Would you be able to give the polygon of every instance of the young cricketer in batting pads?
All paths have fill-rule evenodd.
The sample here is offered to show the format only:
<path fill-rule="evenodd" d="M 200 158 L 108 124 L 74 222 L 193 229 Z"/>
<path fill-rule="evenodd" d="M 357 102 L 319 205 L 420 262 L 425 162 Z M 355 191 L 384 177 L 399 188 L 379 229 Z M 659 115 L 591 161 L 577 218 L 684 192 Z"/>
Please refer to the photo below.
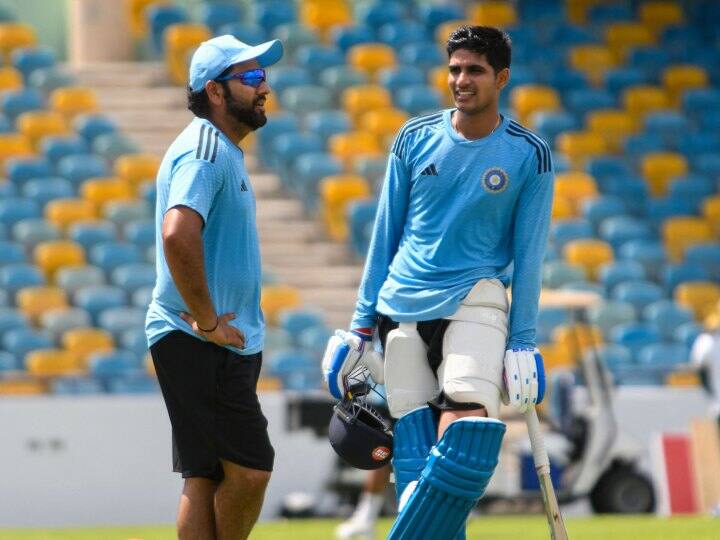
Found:
<path fill-rule="evenodd" d="M 437 540 L 463 538 L 466 518 L 484 492 L 495 467 L 506 425 L 497 418 L 501 396 L 522 412 L 542 399 L 544 388 L 542 360 L 535 348 L 535 328 L 541 282 L 541 267 L 549 225 L 554 179 L 550 149 L 543 140 L 511 119 L 499 114 L 498 99 L 510 76 L 511 45 L 508 36 L 496 28 L 462 26 L 451 35 L 447 44 L 449 63 L 448 82 L 456 107 L 408 121 L 398 134 L 391 150 L 371 243 L 350 332 L 339 331 L 329 345 L 324 364 L 329 388 L 341 394 L 342 376 L 358 360 L 367 363 L 376 382 L 384 380 L 391 415 L 395 418 L 393 463 L 400 512 L 389 539 Z M 379 367 L 365 345 L 375 329 L 384 347 L 384 366 Z M 512 306 L 508 306 L 507 287 L 512 286 Z"/>
<path fill-rule="evenodd" d="M 156 217 L 157 281 L 145 323 L 150 349 L 172 425 L 174 470 L 185 478 L 177 519 L 178 535 L 180 539 L 247 538 L 259 514 L 275 456 L 256 394 L 264 335 L 264 320 L 260 308 L 261 264 L 255 218 L 255 199 L 239 144 L 246 135 L 266 124 L 264 104 L 269 91 L 264 68 L 277 62 L 283 54 L 282 45 L 277 40 L 250 47 L 227 34 L 202 43 L 193 56 L 189 74 L 188 107 L 196 116 L 168 149 L 158 173 Z"/>

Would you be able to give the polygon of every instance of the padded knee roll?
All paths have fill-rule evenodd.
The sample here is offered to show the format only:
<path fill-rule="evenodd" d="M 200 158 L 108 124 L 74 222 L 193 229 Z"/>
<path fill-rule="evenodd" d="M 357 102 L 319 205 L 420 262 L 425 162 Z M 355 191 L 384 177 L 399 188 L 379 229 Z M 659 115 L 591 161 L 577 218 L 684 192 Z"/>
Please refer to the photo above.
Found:
<path fill-rule="evenodd" d="M 425 465 L 431 449 L 437 438 L 437 424 L 433 413 L 429 407 L 425 406 L 410 412 L 399 419 L 394 426 L 392 464 L 395 476 L 395 482 L 396 496 L 398 500 L 409 483 L 418 480 Z"/>
<path fill-rule="evenodd" d="M 505 431 L 505 424 L 497 419 L 474 417 L 457 420 L 448 427 L 443 437 L 432 450 L 416 487 L 390 531 L 388 540 L 452 540 L 462 528 L 470 512 L 484 493 L 497 464 L 500 447 Z"/>

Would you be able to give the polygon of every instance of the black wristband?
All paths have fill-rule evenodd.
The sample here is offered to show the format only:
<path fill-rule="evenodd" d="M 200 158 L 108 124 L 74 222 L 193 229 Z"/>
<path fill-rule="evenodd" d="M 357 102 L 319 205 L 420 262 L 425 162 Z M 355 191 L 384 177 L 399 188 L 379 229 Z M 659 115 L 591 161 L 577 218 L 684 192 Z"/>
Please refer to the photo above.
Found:
<path fill-rule="evenodd" d="M 216 324 L 210 329 L 206 329 L 208 330 L 201 328 L 196 322 L 197 326 L 198 330 L 199 330 L 204 333 L 210 333 L 216 330 L 219 324 L 219 317 L 216 316 Z"/>

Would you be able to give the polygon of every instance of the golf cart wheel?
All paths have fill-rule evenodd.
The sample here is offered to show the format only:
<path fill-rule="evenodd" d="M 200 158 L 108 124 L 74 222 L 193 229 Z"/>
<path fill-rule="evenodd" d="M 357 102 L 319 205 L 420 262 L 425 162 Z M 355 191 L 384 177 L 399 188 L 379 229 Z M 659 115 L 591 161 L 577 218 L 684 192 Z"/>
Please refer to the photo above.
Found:
<path fill-rule="evenodd" d="M 640 514 L 653 512 L 655 507 L 655 498 L 652 484 L 647 477 L 626 466 L 621 466 L 609 470 L 601 477 L 590 495 L 591 506 L 596 513 Z"/>

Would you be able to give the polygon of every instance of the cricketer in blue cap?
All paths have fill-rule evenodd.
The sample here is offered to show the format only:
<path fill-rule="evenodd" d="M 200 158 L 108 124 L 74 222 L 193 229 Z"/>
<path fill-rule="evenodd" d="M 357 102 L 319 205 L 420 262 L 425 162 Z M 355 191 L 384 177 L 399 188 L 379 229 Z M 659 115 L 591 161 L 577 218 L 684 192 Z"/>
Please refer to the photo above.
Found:
<path fill-rule="evenodd" d="M 156 223 L 156 282 L 146 319 L 147 339 L 172 426 L 173 467 L 185 480 L 177 518 L 178 538 L 247 538 L 258 516 L 274 461 L 274 452 L 257 395 L 256 386 L 262 363 L 264 320 L 260 306 L 261 262 L 255 215 L 255 196 L 240 145 L 246 135 L 266 124 L 265 101 L 270 92 L 264 69 L 280 60 L 284 49 L 278 40 L 251 47 L 226 34 L 202 43 L 192 58 L 187 92 L 188 107 L 196 116 L 168 148 L 157 174 Z"/>

